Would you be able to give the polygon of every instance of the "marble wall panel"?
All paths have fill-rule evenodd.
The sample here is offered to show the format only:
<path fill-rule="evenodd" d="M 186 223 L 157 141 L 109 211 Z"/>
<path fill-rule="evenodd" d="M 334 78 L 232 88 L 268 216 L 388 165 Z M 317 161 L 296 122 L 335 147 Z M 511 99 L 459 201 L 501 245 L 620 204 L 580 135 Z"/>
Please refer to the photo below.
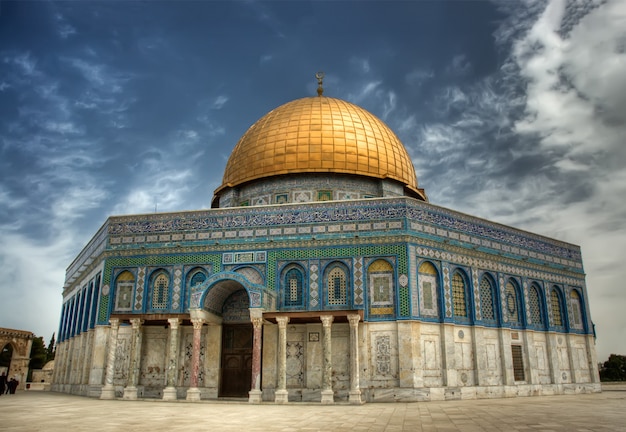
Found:
<path fill-rule="evenodd" d="M 305 342 L 306 326 L 300 325 L 290 325 L 288 328 L 286 346 L 286 382 L 287 388 L 301 388 L 306 387 L 305 375 L 306 371 L 305 367 L 306 363 L 306 349 Z"/>
<path fill-rule="evenodd" d="M 332 385 L 334 391 L 349 389 L 350 384 L 349 379 L 350 379 L 349 330 L 348 324 L 332 324 L 332 370 L 333 368 Z"/>
<path fill-rule="evenodd" d="M 165 385 L 166 379 L 167 342 L 168 336 L 168 329 L 160 327 L 144 327 L 143 331 L 142 346 L 142 352 L 140 368 L 139 384 L 150 387 L 161 387 Z"/>
<path fill-rule="evenodd" d="M 369 326 L 368 349 L 370 354 L 369 365 L 371 372 L 371 382 L 373 386 L 378 387 L 397 386 L 398 374 L 398 350 L 397 331 L 395 323 L 378 323 Z"/>
<path fill-rule="evenodd" d="M 320 389 L 322 382 L 322 373 L 323 369 L 322 365 L 323 359 L 322 342 L 321 338 L 322 332 L 322 324 L 306 324 L 306 376 L 305 380 L 307 389 Z"/>
<path fill-rule="evenodd" d="M 130 326 L 119 327 L 118 335 L 115 359 L 114 374 L 113 384 L 124 386 L 127 384 L 130 360 L 130 348 L 131 330 Z"/>

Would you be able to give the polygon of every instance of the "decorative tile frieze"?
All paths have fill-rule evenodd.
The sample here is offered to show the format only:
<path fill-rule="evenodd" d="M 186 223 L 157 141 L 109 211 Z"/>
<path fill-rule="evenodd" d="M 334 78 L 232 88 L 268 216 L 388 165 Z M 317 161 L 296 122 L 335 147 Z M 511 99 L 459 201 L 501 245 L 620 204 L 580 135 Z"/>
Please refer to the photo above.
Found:
<path fill-rule="evenodd" d="M 481 258 L 477 258 L 470 255 L 461 254 L 434 249 L 423 246 L 416 246 L 416 255 L 423 257 L 427 257 L 447 261 L 466 266 L 487 270 L 525 277 L 536 280 L 546 280 L 557 283 L 572 285 L 580 284 L 582 279 L 573 278 L 550 272 L 544 272 L 520 266 L 515 266 L 497 261 L 497 256 L 492 260 Z"/>
<path fill-rule="evenodd" d="M 576 266 L 581 257 L 579 247 L 493 223 L 429 204 L 405 198 L 394 198 L 363 201 L 335 202 L 331 204 L 315 203 L 296 206 L 288 205 L 278 208 L 245 208 L 216 209 L 193 212 L 135 216 L 113 217 L 109 220 L 108 232 L 111 237 L 125 234 L 170 231 L 219 229 L 242 227 L 320 223 L 335 221 L 368 221 L 385 219 L 397 219 L 388 227 L 394 229 L 400 229 L 402 224 L 398 219 L 408 218 L 412 230 L 456 239 L 485 247 L 497 248 L 494 243 L 500 243 L 503 251 L 519 254 L 523 248 L 532 251 L 529 256 L 535 258 L 551 256 L 566 260 L 563 265 Z M 170 240 L 165 238 L 160 241 Z"/>

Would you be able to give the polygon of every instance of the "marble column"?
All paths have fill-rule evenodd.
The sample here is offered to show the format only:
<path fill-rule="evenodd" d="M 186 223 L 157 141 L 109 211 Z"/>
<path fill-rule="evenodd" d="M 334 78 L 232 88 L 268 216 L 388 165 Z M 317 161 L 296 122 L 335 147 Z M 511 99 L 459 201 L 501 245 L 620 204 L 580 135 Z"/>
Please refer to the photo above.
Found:
<path fill-rule="evenodd" d="M 276 318 L 279 328 L 278 353 L 278 359 L 277 388 L 275 392 L 275 403 L 279 403 L 283 404 L 288 402 L 288 392 L 286 388 L 286 334 L 287 324 L 289 321 L 289 317 L 278 317 Z"/>
<path fill-rule="evenodd" d="M 177 379 L 179 336 L 179 328 L 181 320 L 177 318 L 170 318 L 168 321 L 170 330 L 168 352 L 166 374 L 166 388 L 164 389 L 162 399 L 165 400 L 177 400 L 176 379 Z"/>
<path fill-rule="evenodd" d="M 115 360 L 117 347 L 117 339 L 119 327 L 119 319 L 111 319 L 108 340 L 108 344 L 107 359 L 105 375 L 105 384 L 101 391 L 100 399 L 115 399 L 115 389 L 113 385 Z"/>
<path fill-rule="evenodd" d="M 352 404 L 360 404 L 364 402 L 361 400 L 359 365 L 359 351 L 358 328 L 360 319 L 360 315 L 356 314 L 347 315 L 350 327 L 350 381 L 349 402 Z"/>
<path fill-rule="evenodd" d="M 138 395 L 138 391 L 137 386 L 139 378 L 139 374 L 141 358 L 142 338 L 142 328 L 143 320 L 136 318 L 130 320 L 132 328 L 131 344 L 130 351 L 130 365 L 127 385 L 124 389 L 123 399 L 136 400 Z"/>
<path fill-rule="evenodd" d="M 259 317 L 253 317 L 251 319 L 253 326 L 253 340 L 252 363 L 252 372 L 251 389 L 249 393 L 249 403 L 261 403 L 262 399 L 262 392 L 260 388 L 261 378 L 261 337 L 263 325 L 263 318 Z"/>
<path fill-rule="evenodd" d="M 334 317 L 331 315 L 324 315 L 320 317 L 322 324 L 323 362 L 323 373 L 321 397 L 321 404 L 334 404 L 334 393 L 332 387 L 332 334 L 331 327 Z"/>
<path fill-rule="evenodd" d="M 190 387 L 187 391 L 186 399 L 189 401 L 200 401 L 200 390 L 198 387 L 200 362 L 201 334 L 205 319 L 196 318 L 191 320 L 193 325 L 193 341 L 191 370 Z"/>

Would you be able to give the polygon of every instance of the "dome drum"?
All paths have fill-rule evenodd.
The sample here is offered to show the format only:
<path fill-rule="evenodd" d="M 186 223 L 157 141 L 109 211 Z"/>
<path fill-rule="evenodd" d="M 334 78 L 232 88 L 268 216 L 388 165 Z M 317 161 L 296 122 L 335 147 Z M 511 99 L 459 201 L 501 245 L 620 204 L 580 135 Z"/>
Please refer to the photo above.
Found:
<path fill-rule="evenodd" d="M 399 182 L 387 179 L 382 180 L 361 176 L 342 174 L 335 174 L 331 177 L 322 173 L 301 173 L 303 174 L 281 175 L 270 178 L 249 182 L 236 187 L 230 187 L 223 189 L 219 197 L 219 207 L 253 206 L 260 205 L 298 203 L 332 200 L 348 200 L 381 197 L 398 197 L 407 196 L 404 186 Z M 218 207 L 218 203 L 214 202 L 212 207 Z"/>

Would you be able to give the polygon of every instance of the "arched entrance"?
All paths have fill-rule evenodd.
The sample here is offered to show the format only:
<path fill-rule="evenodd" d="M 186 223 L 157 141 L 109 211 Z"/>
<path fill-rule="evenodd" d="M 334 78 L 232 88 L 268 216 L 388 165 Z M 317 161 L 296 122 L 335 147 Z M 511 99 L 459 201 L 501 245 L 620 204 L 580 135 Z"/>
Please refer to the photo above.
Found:
<path fill-rule="evenodd" d="M 222 279 L 209 288 L 203 303 L 203 309 L 222 318 L 222 329 L 218 397 L 246 397 L 251 389 L 252 367 L 253 330 L 250 318 L 250 299 L 247 291 L 240 282 L 232 279 Z"/>
<path fill-rule="evenodd" d="M 220 382 L 219 397 L 247 397 L 251 387 L 253 334 L 250 319 L 248 294 L 243 288 L 229 295 L 223 306 L 222 349 L 220 371 Z"/>
<path fill-rule="evenodd" d="M 34 334 L 30 332 L 26 331 L 3 328 L 0 328 L 0 371 L 5 371 L 6 379 L 14 378 L 19 382 L 18 389 L 24 389 L 27 376 L 30 359 L 30 353 Z"/>
<path fill-rule="evenodd" d="M 0 372 L 6 376 L 10 375 L 9 374 L 10 366 L 13 353 L 13 346 L 9 343 L 5 343 L 0 349 Z"/>

